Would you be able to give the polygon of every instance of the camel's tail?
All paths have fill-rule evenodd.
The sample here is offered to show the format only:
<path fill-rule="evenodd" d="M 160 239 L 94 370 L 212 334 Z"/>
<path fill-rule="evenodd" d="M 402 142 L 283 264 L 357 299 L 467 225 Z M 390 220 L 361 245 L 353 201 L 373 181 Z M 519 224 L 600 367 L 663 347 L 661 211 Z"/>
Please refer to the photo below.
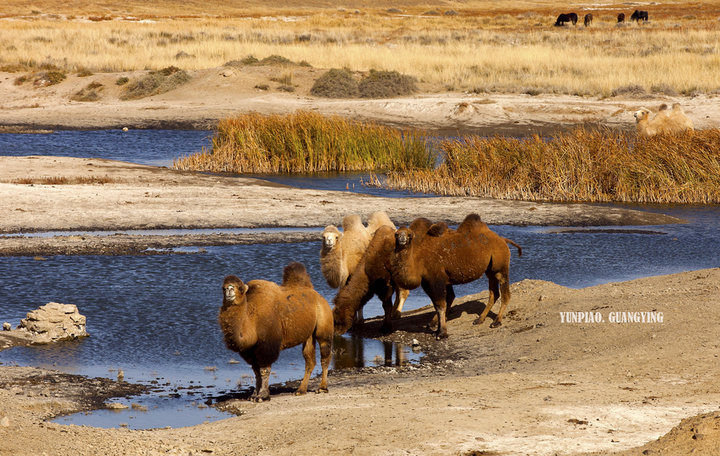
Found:
<path fill-rule="evenodd" d="M 522 256 L 522 247 L 513 241 L 507 238 L 502 238 L 504 239 L 506 243 L 510 244 L 517 248 L 518 252 L 518 256 Z"/>

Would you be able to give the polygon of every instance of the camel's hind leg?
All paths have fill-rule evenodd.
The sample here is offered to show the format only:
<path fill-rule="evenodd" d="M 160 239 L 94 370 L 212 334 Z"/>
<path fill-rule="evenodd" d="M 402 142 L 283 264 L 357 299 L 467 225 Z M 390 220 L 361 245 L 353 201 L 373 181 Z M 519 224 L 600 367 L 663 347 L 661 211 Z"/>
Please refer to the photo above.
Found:
<path fill-rule="evenodd" d="M 498 327 L 502 325 L 502 318 L 511 298 L 510 287 L 509 285 L 508 274 L 504 272 L 499 272 L 495 274 L 500 284 L 501 292 L 501 308 L 493 322 L 490 326 L 492 328 Z"/>
<path fill-rule="evenodd" d="M 311 335 L 303 344 L 302 351 L 305 362 L 305 373 L 300 385 L 295 394 L 300 395 L 305 394 L 307 390 L 309 379 L 316 364 L 315 352 L 314 335 Z"/>
<path fill-rule="evenodd" d="M 494 273 L 488 271 L 487 275 L 489 284 L 489 297 L 488 302 L 481 315 L 472 323 L 476 325 L 482 324 L 485 320 L 488 314 L 494 305 L 499 295 L 498 279 Z"/>
<path fill-rule="evenodd" d="M 409 295 L 410 291 L 402 288 L 396 287 L 396 296 L 392 316 L 394 318 L 400 318 L 403 306 Z"/>
<path fill-rule="evenodd" d="M 326 340 L 318 340 L 318 344 L 320 349 L 321 358 L 322 376 L 320 385 L 318 389 L 317 388 L 317 393 L 328 393 L 328 371 L 332 353 L 332 336 Z"/>

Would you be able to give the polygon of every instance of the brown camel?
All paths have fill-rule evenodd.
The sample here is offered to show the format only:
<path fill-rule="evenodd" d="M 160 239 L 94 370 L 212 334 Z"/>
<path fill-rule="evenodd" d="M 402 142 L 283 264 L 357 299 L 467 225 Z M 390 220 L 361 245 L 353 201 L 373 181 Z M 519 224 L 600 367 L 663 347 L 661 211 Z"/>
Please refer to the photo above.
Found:
<path fill-rule="evenodd" d="M 301 344 L 305 365 L 305 373 L 296 394 L 306 394 L 310 376 L 316 364 L 315 353 L 315 342 L 319 345 L 321 354 L 322 380 L 317 392 L 327 392 L 327 374 L 331 356 L 333 332 L 332 312 L 327 301 L 314 290 L 309 276 L 303 264 L 294 261 L 285 267 L 282 285 L 263 280 L 253 280 L 245 284 L 236 276 L 227 276 L 223 284 L 224 300 L 219 316 L 219 322 L 228 348 L 239 353 L 251 366 L 256 376 L 256 387 L 250 399 L 259 402 L 270 399 L 269 388 L 269 377 L 272 363 L 276 361 L 282 350 Z"/>
<path fill-rule="evenodd" d="M 444 224 L 435 224 L 423 235 L 409 228 L 401 227 L 396 232 L 396 244 L 392 267 L 392 278 L 398 286 L 409 289 L 413 289 L 421 286 L 431 299 L 437 313 L 438 324 L 436 339 L 447 338 L 446 315 L 455 297 L 452 285 L 468 283 L 478 279 L 484 274 L 488 276 L 490 293 L 488 304 L 474 324 L 481 324 L 499 296 L 502 301 L 501 308 L 490 327 L 500 327 L 504 312 L 510 300 L 509 277 L 510 252 L 507 243 L 513 244 L 522 255 L 521 247 L 512 241 L 502 237 L 490 230 L 477 214 L 469 214 L 456 230 L 450 229 Z"/>
<path fill-rule="evenodd" d="M 333 311 L 336 333 L 341 334 L 345 333 L 351 327 L 353 315 L 360 309 L 375 295 L 381 300 L 384 312 L 384 319 L 380 331 L 386 333 L 392 331 L 392 318 L 398 316 L 397 302 L 393 307 L 392 296 L 394 289 L 400 295 L 400 291 L 392 279 L 392 263 L 395 247 L 395 230 L 388 226 L 382 226 L 375 233 L 364 255 L 347 284 L 341 288 L 334 300 L 335 305 Z M 431 224 L 429 220 L 422 218 L 415 220 L 410 226 L 420 231 L 427 231 Z M 404 289 L 406 298 L 409 291 Z"/>

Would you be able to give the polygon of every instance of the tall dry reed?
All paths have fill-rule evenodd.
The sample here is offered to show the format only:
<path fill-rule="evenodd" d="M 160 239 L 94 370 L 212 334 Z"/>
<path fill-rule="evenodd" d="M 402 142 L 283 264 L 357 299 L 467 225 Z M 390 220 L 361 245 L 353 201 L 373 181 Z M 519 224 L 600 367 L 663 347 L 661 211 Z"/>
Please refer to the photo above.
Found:
<path fill-rule="evenodd" d="M 216 172 L 247 173 L 304 173 L 326 171 L 391 170 L 431 169 L 435 163 L 435 155 L 419 132 L 406 132 L 372 123 L 364 123 L 353 121 L 337 116 L 328 116 L 307 112 L 299 112 L 288 115 L 271 115 L 249 114 L 223 120 L 219 124 L 210 149 L 174 160 L 175 169 Z"/>
<path fill-rule="evenodd" d="M 439 146 L 444 156 L 444 162 L 434 170 L 393 171 L 388 174 L 384 185 L 391 188 L 451 195 L 462 195 L 508 199 L 556 201 L 675 203 L 720 203 L 720 130 L 716 129 L 673 135 L 664 135 L 646 139 L 633 134 L 610 130 L 595 130 L 577 129 L 571 132 L 559 134 L 545 140 L 538 137 L 523 139 L 501 137 L 487 138 L 472 136 L 441 142 Z"/>

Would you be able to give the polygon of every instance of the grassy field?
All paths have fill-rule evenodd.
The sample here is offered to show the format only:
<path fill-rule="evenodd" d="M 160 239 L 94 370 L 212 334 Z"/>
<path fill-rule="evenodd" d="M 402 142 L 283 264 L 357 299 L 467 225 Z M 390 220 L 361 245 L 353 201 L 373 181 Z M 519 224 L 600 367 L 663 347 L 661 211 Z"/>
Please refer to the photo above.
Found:
<path fill-rule="evenodd" d="M 211 68 L 251 55 L 260 58 L 279 54 L 295 62 L 304 61 L 317 68 L 347 68 L 364 72 L 371 69 L 395 71 L 412 76 L 438 90 L 489 92 L 552 93 L 608 96 L 628 90 L 677 95 L 720 92 L 720 1 L 696 4 L 674 3 L 647 6 L 651 20 L 645 24 L 628 23 L 618 26 L 615 17 L 620 10 L 629 16 L 633 8 L 619 4 L 595 8 L 563 6 L 562 13 L 574 9 L 581 17 L 590 10 L 595 18 L 591 27 L 576 26 L 552 27 L 559 9 L 546 2 L 472 2 L 449 4 L 377 1 L 356 10 L 351 2 L 343 9 L 319 2 L 286 2 L 270 10 L 257 3 L 230 3 L 214 6 L 192 1 L 180 5 L 176 2 L 131 2 L 113 9 L 99 2 L 32 3 L 10 0 L 0 30 L 0 70 L 22 72 L 50 64 L 69 71 L 119 72 L 133 70 L 157 70 L 174 65 L 184 70 Z"/>

